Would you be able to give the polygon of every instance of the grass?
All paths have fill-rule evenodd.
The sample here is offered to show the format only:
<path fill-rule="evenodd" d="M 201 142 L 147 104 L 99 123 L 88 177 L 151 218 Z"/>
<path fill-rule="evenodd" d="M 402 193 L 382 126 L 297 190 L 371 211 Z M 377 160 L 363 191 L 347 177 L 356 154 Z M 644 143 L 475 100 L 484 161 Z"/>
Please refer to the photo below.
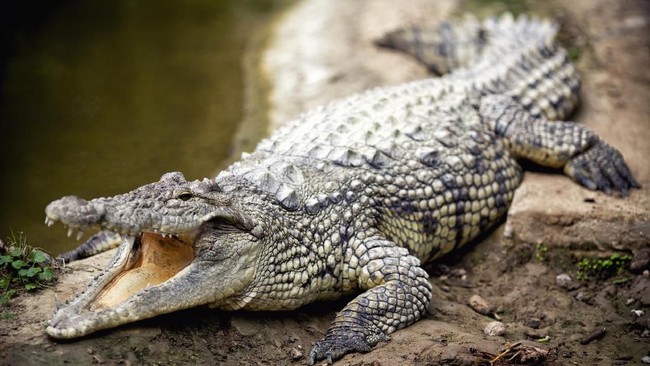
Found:
<path fill-rule="evenodd" d="M 15 317 L 15 314 L 10 313 L 8 309 L 11 299 L 22 292 L 34 291 L 48 286 L 56 280 L 54 268 L 54 262 L 51 256 L 41 249 L 34 248 L 27 243 L 26 237 L 21 231 L 17 238 L 13 231 L 8 239 L 8 246 L 0 245 L 0 318 L 6 319 Z"/>
<path fill-rule="evenodd" d="M 599 280 L 606 280 L 610 278 L 620 276 L 632 258 L 631 255 L 615 253 L 608 257 L 602 258 L 583 258 L 576 265 L 578 269 L 576 279 L 583 281 L 592 279 Z M 619 278 L 615 278 L 613 282 L 617 283 L 626 282 Z"/>

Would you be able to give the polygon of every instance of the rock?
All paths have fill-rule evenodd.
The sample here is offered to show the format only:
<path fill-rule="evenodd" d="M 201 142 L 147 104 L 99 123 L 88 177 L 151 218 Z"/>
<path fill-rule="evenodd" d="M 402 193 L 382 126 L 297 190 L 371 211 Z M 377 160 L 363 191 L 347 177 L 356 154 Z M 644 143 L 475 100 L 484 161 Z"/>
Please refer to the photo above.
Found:
<path fill-rule="evenodd" d="M 632 309 L 631 312 L 634 316 L 638 318 L 642 317 L 645 313 L 643 310 L 636 309 Z"/>
<path fill-rule="evenodd" d="M 630 286 L 629 296 L 637 300 L 640 307 L 641 306 L 650 306 L 650 278 L 646 276 L 636 276 L 633 282 Z"/>
<path fill-rule="evenodd" d="M 505 335 L 506 331 L 506 327 L 502 322 L 496 321 L 492 321 L 485 326 L 484 330 L 484 334 L 485 334 L 489 336 L 501 336 Z"/>
<path fill-rule="evenodd" d="M 304 357 L 304 353 L 301 348 L 303 347 L 292 347 L 291 352 L 291 356 L 292 360 L 296 361 L 301 359 Z"/>
<path fill-rule="evenodd" d="M 641 362 L 645 364 L 650 364 L 650 356 L 645 355 L 647 356 L 642 357 Z"/>
<path fill-rule="evenodd" d="M 526 323 L 527 326 L 534 329 L 538 329 L 540 327 L 541 321 L 539 318 L 533 317 L 529 319 L 528 319 Z"/>
<path fill-rule="evenodd" d="M 557 275 L 555 280 L 556 284 L 557 285 L 565 289 L 571 289 L 573 285 L 573 283 L 572 279 L 568 274 L 564 273 Z"/>
<path fill-rule="evenodd" d="M 485 315 L 489 315 L 493 312 L 492 311 L 490 304 L 484 299 L 481 296 L 477 295 L 472 295 L 468 301 L 469 306 L 474 310 L 479 313 Z"/>
<path fill-rule="evenodd" d="M 650 248 L 645 247 L 640 249 L 635 252 L 632 259 L 630 263 L 630 271 L 636 273 L 640 273 L 650 268 Z"/>

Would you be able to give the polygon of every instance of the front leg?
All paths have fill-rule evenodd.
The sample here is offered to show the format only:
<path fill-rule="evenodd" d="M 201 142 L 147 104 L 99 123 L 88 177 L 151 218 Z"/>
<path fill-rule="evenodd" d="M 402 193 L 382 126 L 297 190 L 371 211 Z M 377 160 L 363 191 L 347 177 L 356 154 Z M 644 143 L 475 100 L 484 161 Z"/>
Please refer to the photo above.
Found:
<path fill-rule="evenodd" d="M 428 281 L 428 275 L 420 266 L 420 261 L 409 254 L 407 250 L 390 241 L 382 239 L 369 239 L 354 248 L 354 252 L 362 255 L 355 255 L 351 262 L 358 261 L 357 278 L 359 287 L 367 291 L 352 300 L 336 317 L 323 339 L 316 342 L 310 354 L 310 364 L 325 358 L 329 363 L 349 353 L 356 352 L 367 352 L 380 341 L 389 339 L 388 334 L 412 324 L 424 314 L 431 297 L 431 286 Z"/>
<path fill-rule="evenodd" d="M 625 196 L 630 188 L 639 188 L 640 186 L 633 177 L 620 152 L 603 141 L 589 129 L 572 122 L 561 121 L 553 122 L 534 117 L 518 103 L 509 97 L 501 95 L 489 95 L 481 99 L 479 112 L 482 119 L 498 136 L 502 137 L 505 144 L 512 153 L 518 157 L 527 159 L 544 166 L 563 169 L 566 174 L 578 183 L 592 190 L 600 190 L 606 193 L 617 192 Z"/>

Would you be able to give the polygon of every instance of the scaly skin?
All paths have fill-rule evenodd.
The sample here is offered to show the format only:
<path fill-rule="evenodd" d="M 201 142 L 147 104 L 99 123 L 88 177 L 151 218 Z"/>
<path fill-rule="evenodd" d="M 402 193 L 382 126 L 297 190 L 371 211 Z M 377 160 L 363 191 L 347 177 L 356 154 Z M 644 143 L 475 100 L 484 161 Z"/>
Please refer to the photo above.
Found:
<path fill-rule="evenodd" d="M 167 173 L 160 180 L 119 196 L 88 201 L 68 196 L 47 206 L 47 223 L 58 221 L 74 229 L 98 228 L 104 230 L 83 245 L 75 255 L 120 243 L 118 253 L 105 272 L 96 278 L 84 292 L 56 312 L 46 331 L 54 338 L 73 338 L 118 325 L 201 304 L 224 309 L 276 310 L 293 309 L 312 302 L 361 291 L 340 313 L 310 353 L 310 362 L 337 359 L 350 352 L 366 352 L 393 332 L 421 319 L 432 294 L 427 275 L 420 265 L 456 249 L 492 227 L 505 215 L 523 175 L 515 159 L 524 157 L 542 165 L 563 168 L 567 175 L 588 188 L 624 194 L 637 185 L 619 153 L 586 128 L 569 122 L 550 122 L 567 116 L 576 105 L 579 80 L 564 51 L 554 43 L 556 29 L 551 23 L 504 17 L 479 23 L 472 19 L 436 28 L 410 28 L 390 34 L 378 43 L 384 46 L 407 50 L 433 69 L 452 72 L 445 76 L 369 91 L 340 100 L 305 114 L 260 143 L 256 149 L 213 179 L 187 182 L 180 173 Z"/>

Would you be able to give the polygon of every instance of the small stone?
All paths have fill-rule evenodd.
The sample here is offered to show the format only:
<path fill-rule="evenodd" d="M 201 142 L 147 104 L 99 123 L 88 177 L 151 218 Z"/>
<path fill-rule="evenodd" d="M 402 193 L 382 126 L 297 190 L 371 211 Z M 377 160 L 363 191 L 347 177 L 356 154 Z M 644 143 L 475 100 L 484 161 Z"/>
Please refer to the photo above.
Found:
<path fill-rule="evenodd" d="M 634 273 L 639 273 L 650 268 L 650 248 L 644 247 L 635 252 L 632 259 L 630 263 L 630 271 Z"/>
<path fill-rule="evenodd" d="M 564 273 L 557 275 L 555 281 L 557 286 L 561 287 L 565 289 L 571 289 L 572 285 L 572 279 L 568 274 Z"/>
<path fill-rule="evenodd" d="M 650 356 L 645 355 L 647 356 L 642 357 L 641 362 L 645 364 L 650 364 Z"/>
<path fill-rule="evenodd" d="M 484 329 L 484 334 L 488 335 L 489 336 L 501 336 L 505 335 L 506 329 L 505 325 L 501 322 L 497 321 L 493 321 L 489 323 L 488 323 Z"/>
<path fill-rule="evenodd" d="M 304 357 L 304 353 L 299 349 L 296 347 L 292 347 L 291 352 L 291 357 L 294 361 L 302 359 Z"/>
<path fill-rule="evenodd" d="M 586 303 L 591 303 L 593 296 L 582 291 L 579 291 L 575 296 L 576 300 Z"/>
<path fill-rule="evenodd" d="M 648 329 L 646 329 L 642 332 L 641 337 L 642 338 L 646 338 L 650 337 L 650 330 Z"/>
<path fill-rule="evenodd" d="M 506 224 L 504 232 L 504 234 L 503 234 L 506 239 L 512 239 L 514 235 L 514 229 L 512 225 L 510 225 Z"/>
<path fill-rule="evenodd" d="M 469 306 L 474 310 L 479 313 L 484 315 L 488 315 L 491 314 L 491 307 L 487 301 L 480 296 L 478 295 L 472 295 L 468 301 Z"/>
<path fill-rule="evenodd" d="M 631 313 L 637 317 L 641 317 L 646 313 L 642 310 L 634 309 L 630 311 L 632 312 Z"/>
<path fill-rule="evenodd" d="M 526 323 L 527 326 L 534 329 L 538 329 L 540 327 L 541 321 L 539 318 L 533 317 L 529 319 L 528 319 Z"/>
<path fill-rule="evenodd" d="M 631 298 L 630 298 L 626 300 L 625 304 L 629 306 L 629 305 L 633 304 L 636 300 L 637 299 Z"/>

